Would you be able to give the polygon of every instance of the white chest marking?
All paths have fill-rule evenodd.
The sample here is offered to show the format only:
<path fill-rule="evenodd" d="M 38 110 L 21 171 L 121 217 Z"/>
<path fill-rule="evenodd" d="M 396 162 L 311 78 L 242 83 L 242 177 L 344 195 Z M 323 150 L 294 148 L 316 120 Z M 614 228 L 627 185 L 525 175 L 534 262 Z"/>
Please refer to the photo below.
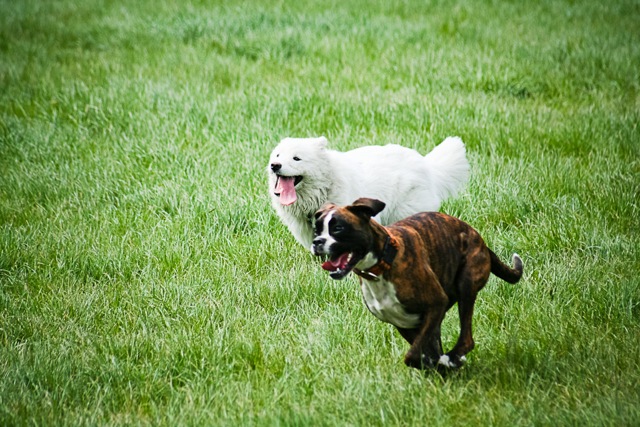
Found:
<path fill-rule="evenodd" d="M 380 277 L 378 281 L 361 280 L 361 287 L 364 301 L 368 309 L 379 319 L 398 327 L 405 328 L 415 328 L 419 323 L 419 315 L 408 313 L 400 303 L 396 295 L 395 288 L 393 284 Z"/>

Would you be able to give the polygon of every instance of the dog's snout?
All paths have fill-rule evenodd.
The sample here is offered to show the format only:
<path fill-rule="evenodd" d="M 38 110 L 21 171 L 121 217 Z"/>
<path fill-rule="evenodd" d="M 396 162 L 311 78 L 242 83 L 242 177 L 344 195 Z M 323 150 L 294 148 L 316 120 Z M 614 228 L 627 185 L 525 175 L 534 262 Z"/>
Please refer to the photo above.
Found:
<path fill-rule="evenodd" d="M 326 238 L 318 237 L 314 239 L 313 238 L 311 249 L 314 254 L 319 254 L 322 252 L 322 248 L 323 246 L 326 242 Z"/>
<path fill-rule="evenodd" d="M 270 166 L 272 171 L 275 172 L 279 171 L 282 167 L 282 164 L 280 163 L 271 163 L 271 165 Z"/>
<path fill-rule="evenodd" d="M 325 251 L 324 245 L 327 241 L 328 240 L 323 237 L 316 237 L 311 243 L 311 252 L 315 255 L 321 255 L 326 252 Z"/>
<path fill-rule="evenodd" d="M 324 244 L 326 241 L 326 239 L 321 237 L 318 237 L 313 240 L 313 244 L 314 246 L 318 246 Z"/>

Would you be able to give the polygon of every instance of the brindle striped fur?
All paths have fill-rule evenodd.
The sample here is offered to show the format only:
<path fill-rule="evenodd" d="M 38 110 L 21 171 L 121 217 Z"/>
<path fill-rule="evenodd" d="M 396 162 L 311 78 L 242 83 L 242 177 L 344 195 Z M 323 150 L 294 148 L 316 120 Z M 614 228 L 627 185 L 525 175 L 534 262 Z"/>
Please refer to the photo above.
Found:
<path fill-rule="evenodd" d="M 465 222 L 445 214 L 436 212 L 418 213 L 385 228 L 370 218 L 384 209 L 384 204 L 374 199 L 359 199 L 352 205 L 344 207 L 328 206 L 320 210 L 316 216 L 320 219 L 329 208 L 337 221 L 349 222 L 351 232 L 336 239 L 336 243 L 342 252 L 347 244 L 360 251 L 366 250 L 370 259 L 380 259 L 385 239 L 390 234 L 397 242 L 397 253 L 391 267 L 382 273 L 383 279 L 394 284 L 397 299 L 406 312 L 419 315 L 420 321 L 417 327 L 408 329 L 396 326 L 399 332 L 412 345 L 405 357 L 405 364 L 416 368 L 431 367 L 436 365 L 448 368 L 461 366 L 465 359 L 465 355 L 475 347 L 472 332 L 472 317 L 477 293 L 485 286 L 491 272 L 506 281 L 514 284 L 520 279 L 523 269 L 521 259 L 514 254 L 514 268 L 504 264 L 486 245 L 479 233 Z M 443 355 L 440 329 L 445 313 L 457 302 L 460 319 L 460 337 L 451 351 Z M 372 266 L 361 266 L 364 270 Z"/>

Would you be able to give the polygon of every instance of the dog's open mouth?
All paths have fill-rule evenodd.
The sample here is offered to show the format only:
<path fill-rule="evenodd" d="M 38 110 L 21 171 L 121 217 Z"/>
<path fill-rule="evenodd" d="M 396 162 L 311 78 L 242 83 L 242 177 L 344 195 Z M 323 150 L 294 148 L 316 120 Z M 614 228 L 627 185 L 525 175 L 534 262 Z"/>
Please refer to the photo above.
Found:
<path fill-rule="evenodd" d="M 293 204 L 297 200 L 297 196 L 295 188 L 302 180 L 304 178 L 301 176 L 290 176 L 276 175 L 276 181 L 274 190 L 274 194 L 279 198 L 281 204 L 286 206 Z"/>
<path fill-rule="evenodd" d="M 330 272 L 330 277 L 337 280 L 343 278 L 352 271 L 355 266 L 361 259 L 361 257 L 356 256 L 355 253 L 346 252 L 341 254 L 333 256 L 322 264 L 322 268 Z"/>

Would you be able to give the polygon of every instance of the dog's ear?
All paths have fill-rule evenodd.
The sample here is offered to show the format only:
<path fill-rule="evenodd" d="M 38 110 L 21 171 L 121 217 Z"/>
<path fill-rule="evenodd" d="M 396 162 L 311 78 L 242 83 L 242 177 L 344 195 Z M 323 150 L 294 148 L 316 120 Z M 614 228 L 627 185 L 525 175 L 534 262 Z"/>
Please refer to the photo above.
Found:
<path fill-rule="evenodd" d="M 366 198 L 359 198 L 349 206 L 346 207 L 348 210 L 357 215 L 369 219 L 382 211 L 386 205 L 381 201 L 376 199 Z"/>
<path fill-rule="evenodd" d="M 328 141 L 325 136 L 321 136 L 316 138 L 315 139 L 314 137 L 313 142 L 317 144 L 322 148 L 326 148 Z"/>

